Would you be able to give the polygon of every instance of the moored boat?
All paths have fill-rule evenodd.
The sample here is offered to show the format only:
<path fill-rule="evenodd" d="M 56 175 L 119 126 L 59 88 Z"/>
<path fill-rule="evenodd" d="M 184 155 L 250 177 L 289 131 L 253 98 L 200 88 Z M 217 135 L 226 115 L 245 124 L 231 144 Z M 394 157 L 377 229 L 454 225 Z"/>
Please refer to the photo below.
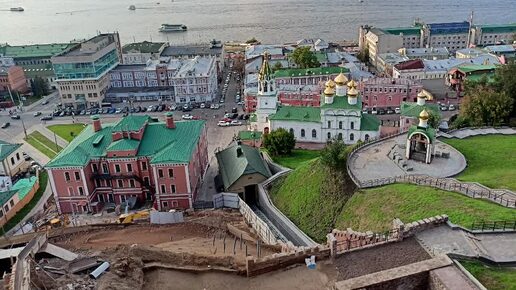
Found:
<path fill-rule="evenodd" d="M 162 24 L 162 25 L 159 30 L 161 32 L 170 32 L 185 31 L 187 30 L 187 26 L 183 24 Z"/>

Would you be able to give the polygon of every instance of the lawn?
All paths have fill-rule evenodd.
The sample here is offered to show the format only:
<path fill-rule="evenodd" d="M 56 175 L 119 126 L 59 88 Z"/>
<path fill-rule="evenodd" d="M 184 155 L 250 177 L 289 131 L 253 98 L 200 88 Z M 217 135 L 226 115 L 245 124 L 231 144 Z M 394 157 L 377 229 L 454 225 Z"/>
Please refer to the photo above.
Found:
<path fill-rule="evenodd" d="M 516 290 L 516 269 L 512 268 L 490 267 L 480 262 L 466 261 L 459 262 L 480 282 L 489 290 Z"/>
<path fill-rule="evenodd" d="M 516 135 L 489 135 L 487 136 L 476 136 L 463 139 L 444 139 L 443 141 L 451 145 L 461 152 L 466 157 L 468 164 L 466 170 L 457 177 L 461 181 L 475 181 L 492 188 L 507 188 L 516 191 L 516 153 Z"/>
<path fill-rule="evenodd" d="M 302 164 L 283 179 L 278 181 L 270 192 L 273 203 L 303 231 L 315 241 L 322 242 L 326 241 L 326 235 L 333 227 L 335 220 L 348 198 L 342 191 L 342 187 L 341 183 L 330 178 L 326 168 L 323 167 L 318 160 L 313 160 Z"/>
<path fill-rule="evenodd" d="M 40 187 L 34 195 L 31 201 L 27 204 L 12 218 L 4 225 L 3 230 L 6 232 L 15 226 L 31 211 L 41 198 L 46 189 L 48 177 L 47 171 L 41 171 L 39 177 Z"/>
<path fill-rule="evenodd" d="M 273 157 L 273 161 L 285 167 L 293 169 L 297 168 L 301 164 L 305 162 L 316 158 L 320 156 L 320 151 L 316 150 L 312 150 L 294 149 L 291 155 L 287 156 L 281 156 Z"/>
<path fill-rule="evenodd" d="M 76 123 L 78 124 L 71 124 L 53 125 L 47 126 L 48 129 L 52 131 L 57 135 L 67 141 L 70 142 L 84 129 L 85 125 L 81 123 Z M 73 137 L 72 135 L 73 132 Z"/>
<path fill-rule="evenodd" d="M 55 146 L 54 144 L 54 149 L 49 148 L 43 144 L 35 138 L 29 134 L 25 141 L 42 153 L 51 159 L 52 159 L 58 154 L 53 150 L 55 150 Z"/>
<path fill-rule="evenodd" d="M 516 220 L 516 211 L 487 201 L 470 198 L 458 193 L 439 190 L 434 188 L 407 184 L 395 184 L 386 186 L 356 192 L 346 204 L 336 223 L 336 227 L 340 229 L 352 228 L 361 231 L 383 231 L 389 229 L 394 218 L 399 218 L 404 222 L 412 222 L 420 219 L 442 214 L 447 214 L 451 222 L 470 228 L 473 221 L 488 220 Z"/>
<path fill-rule="evenodd" d="M 53 151 L 57 153 L 61 151 L 63 148 L 56 144 L 56 143 L 40 133 L 39 131 L 35 131 L 28 135 L 35 139 L 39 142 L 45 146 L 49 148 Z"/>

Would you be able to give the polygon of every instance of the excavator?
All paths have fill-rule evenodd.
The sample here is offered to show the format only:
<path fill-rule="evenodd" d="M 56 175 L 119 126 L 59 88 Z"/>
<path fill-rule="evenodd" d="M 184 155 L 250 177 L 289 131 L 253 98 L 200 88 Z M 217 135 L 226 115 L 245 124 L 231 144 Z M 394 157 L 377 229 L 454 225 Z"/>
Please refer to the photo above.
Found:
<path fill-rule="evenodd" d="M 135 221 L 149 218 L 150 212 L 150 210 L 143 210 L 138 212 L 130 213 L 125 213 L 120 215 L 117 221 L 117 223 L 122 224 L 127 224 L 134 223 Z"/>

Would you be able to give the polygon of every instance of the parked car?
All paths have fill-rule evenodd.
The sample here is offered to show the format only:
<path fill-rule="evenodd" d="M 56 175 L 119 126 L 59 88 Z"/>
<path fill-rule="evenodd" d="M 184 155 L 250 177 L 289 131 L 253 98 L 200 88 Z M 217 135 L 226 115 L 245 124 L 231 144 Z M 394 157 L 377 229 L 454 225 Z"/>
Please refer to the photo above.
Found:
<path fill-rule="evenodd" d="M 375 115 L 379 113 L 378 112 L 376 108 L 373 108 L 371 112 L 371 114 Z"/>
<path fill-rule="evenodd" d="M 22 153 L 22 154 L 24 158 L 25 161 L 29 161 L 31 158 L 27 153 L 23 152 Z"/>
<path fill-rule="evenodd" d="M 379 115 L 383 115 L 387 112 L 383 109 L 380 109 L 378 112 Z"/>
<path fill-rule="evenodd" d="M 397 107 L 396 106 L 395 111 L 396 114 L 400 114 L 401 111 L 399 107 Z"/>
<path fill-rule="evenodd" d="M 226 118 L 226 117 L 220 120 L 221 121 L 222 121 L 230 123 L 232 120 L 230 118 Z"/>
<path fill-rule="evenodd" d="M 150 105 L 147 107 L 147 111 L 152 112 L 152 111 L 154 107 L 154 105 Z"/>
<path fill-rule="evenodd" d="M 201 109 L 207 108 L 206 107 L 205 103 L 201 103 L 200 106 Z"/>
<path fill-rule="evenodd" d="M 81 110 L 80 113 L 80 115 L 85 115 L 86 114 L 86 110 Z"/>
<path fill-rule="evenodd" d="M 456 109 L 454 105 L 452 104 L 451 104 L 448 109 L 450 111 L 454 111 Z"/>
<path fill-rule="evenodd" d="M 165 106 L 166 105 L 162 104 L 158 106 L 157 110 L 158 112 L 162 112 L 165 108 Z"/>
<path fill-rule="evenodd" d="M 142 107 L 141 106 L 137 106 L 136 109 L 136 113 L 138 113 L 142 111 Z"/>
<path fill-rule="evenodd" d="M 47 115 L 49 116 L 45 116 L 40 119 L 42 121 L 46 121 L 54 119 L 53 118 L 53 116 L 51 115 Z"/>
<path fill-rule="evenodd" d="M 186 104 L 182 106 L 184 107 L 182 108 L 183 112 L 192 111 L 193 109 L 190 105 Z"/>
<path fill-rule="evenodd" d="M 448 109 L 448 107 L 446 106 L 441 106 L 440 109 L 442 111 L 447 111 Z"/>
<path fill-rule="evenodd" d="M 182 117 L 182 119 L 187 120 L 192 120 L 193 118 L 194 117 L 190 114 L 183 114 Z"/>
<path fill-rule="evenodd" d="M 217 125 L 217 126 L 224 127 L 229 126 L 230 124 L 229 122 L 223 121 L 222 120 L 218 122 Z"/>
<path fill-rule="evenodd" d="M 122 111 L 122 109 L 120 108 L 116 108 L 115 112 L 116 114 L 120 114 Z"/>
<path fill-rule="evenodd" d="M 236 120 L 232 120 L 234 121 L 231 121 L 231 125 L 233 126 L 237 126 L 242 125 L 242 122 Z"/>
<path fill-rule="evenodd" d="M 224 103 L 225 102 L 224 98 L 221 98 L 219 102 L 220 103 Z"/>
<path fill-rule="evenodd" d="M 39 112 L 34 112 L 33 115 L 35 117 L 37 117 L 41 115 L 42 113 L 38 111 Z"/>
<path fill-rule="evenodd" d="M 244 120 L 248 120 L 250 116 L 248 115 L 250 114 L 245 114 L 243 118 Z"/>
<path fill-rule="evenodd" d="M 235 107 L 233 107 L 231 112 L 233 113 L 237 113 L 238 111 L 239 110 Z"/>
<path fill-rule="evenodd" d="M 57 117 L 58 116 L 61 114 L 61 111 L 57 110 L 59 111 L 55 111 L 53 114 L 53 116 Z"/>
<path fill-rule="evenodd" d="M 12 114 L 11 119 L 13 119 L 17 120 L 21 118 L 19 115 L 13 115 Z"/>
<path fill-rule="evenodd" d="M 10 126 L 10 123 L 8 122 L 4 123 L 3 123 L 1 127 L 3 129 L 4 129 Z"/>
<path fill-rule="evenodd" d="M 388 108 L 386 112 L 388 114 L 394 114 L 395 112 L 395 111 L 391 109 L 393 108 Z"/>
<path fill-rule="evenodd" d="M 41 104 L 41 105 L 45 105 L 49 103 L 49 101 L 48 100 L 44 100 Z"/>
<path fill-rule="evenodd" d="M 238 105 L 242 105 L 241 106 L 245 105 L 245 102 L 244 101 L 240 101 L 236 104 Z"/>
<path fill-rule="evenodd" d="M 363 114 L 367 114 L 368 113 L 368 109 L 367 108 L 363 108 L 362 112 Z"/>

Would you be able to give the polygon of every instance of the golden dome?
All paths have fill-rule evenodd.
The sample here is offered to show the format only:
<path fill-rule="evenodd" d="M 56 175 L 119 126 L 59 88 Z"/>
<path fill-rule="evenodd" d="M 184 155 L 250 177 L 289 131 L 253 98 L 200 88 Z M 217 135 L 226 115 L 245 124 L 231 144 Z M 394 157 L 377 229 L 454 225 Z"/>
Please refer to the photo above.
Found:
<path fill-rule="evenodd" d="M 324 95 L 329 96 L 330 96 L 334 95 L 334 91 L 332 87 L 328 86 L 327 85 L 324 91 Z"/>
<path fill-rule="evenodd" d="M 423 120 L 428 120 L 429 118 L 429 114 L 426 110 L 425 108 L 419 115 L 419 118 Z"/>
<path fill-rule="evenodd" d="M 359 93 L 357 89 L 355 87 L 351 87 L 347 92 L 347 95 L 350 97 L 357 97 Z"/>
<path fill-rule="evenodd" d="M 418 93 L 417 96 L 419 98 L 426 98 L 426 94 L 422 91 Z"/>
<path fill-rule="evenodd" d="M 356 82 L 354 80 L 350 80 L 347 84 L 348 88 L 356 88 L 357 86 Z"/>
<path fill-rule="evenodd" d="M 335 88 L 336 85 L 334 81 L 330 79 L 331 80 L 326 81 L 325 85 L 326 87 Z"/>
<path fill-rule="evenodd" d="M 341 72 L 334 80 L 337 85 L 344 85 L 348 82 L 348 78 Z"/>

